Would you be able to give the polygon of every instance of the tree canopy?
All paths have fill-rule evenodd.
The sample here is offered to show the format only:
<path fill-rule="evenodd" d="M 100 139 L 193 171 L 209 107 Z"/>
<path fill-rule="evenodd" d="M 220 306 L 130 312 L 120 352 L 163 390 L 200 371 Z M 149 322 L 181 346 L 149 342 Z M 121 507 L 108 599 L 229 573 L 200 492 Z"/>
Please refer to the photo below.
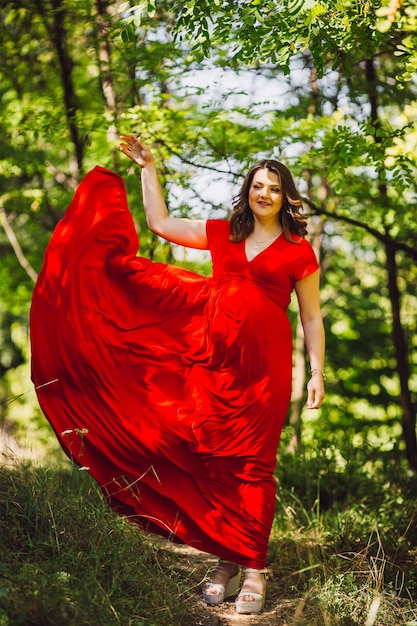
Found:
<path fill-rule="evenodd" d="M 29 395 L 11 404 L 6 399 L 28 388 L 27 324 L 31 293 L 48 239 L 83 174 L 97 163 L 117 170 L 124 176 L 132 211 L 141 231 L 141 252 L 157 260 L 173 260 L 173 249 L 148 232 L 142 215 L 137 173 L 118 154 L 118 137 L 121 132 L 138 132 L 153 145 L 170 211 L 186 215 L 227 216 L 237 184 L 249 165 L 263 155 L 286 161 L 294 173 L 311 217 L 311 233 L 321 257 L 323 309 L 327 333 L 327 401 L 318 420 L 300 408 L 296 412 L 303 425 L 301 441 L 306 444 L 318 436 L 325 445 L 405 455 L 410 467 L 417 470 L 416 421 L 416 219 L 416 30 L 417 10 L 413 2 L 332 1 L 247 2 L 227 0 L 147 1 L 136 3 L 84 0 L 21 0 L 1 4 L 0 96 L 2 107 L 0 161 L 0 252 L 0 357 L 3 418 L 24 428 L 21 417 L 28 410 L 36 424 L 39 417 Z M 295 307 L 290 313 L 296 328 Z"/>

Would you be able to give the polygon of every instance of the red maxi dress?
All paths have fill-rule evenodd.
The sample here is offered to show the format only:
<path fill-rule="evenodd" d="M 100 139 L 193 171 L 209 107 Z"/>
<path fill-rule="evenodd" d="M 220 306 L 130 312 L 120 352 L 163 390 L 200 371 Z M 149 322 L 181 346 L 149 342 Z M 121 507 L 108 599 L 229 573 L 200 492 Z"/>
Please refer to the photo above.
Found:
<path fill-rule="evenodd" d="M 275 500 L 274 469 L 279 438 L 289 405 L 291 389 L 292 337 L 286 311 L 295 282 L 319 268 L 309 242 L 289 243 L 283 235 L 251 261 L 247 261 L 244 242 L 231 244 L 227 220 L 208 220 L 207 232 L 213 265 L 213 277 L 204 277 L 176 266 L 158 263 L 137 256 L 138 237 L 128 208 L 124 184 L 120 176 L 97 165 L 81 182 L 69 207 L 53 233 L 33 295 L 31 321 L 32 376 L 42 410 L 50 422 L 65 452 L 75 463 L 87 469 L 98 482 L 111 507 L 147 530 L 248 567 L 264 568 Z"/>

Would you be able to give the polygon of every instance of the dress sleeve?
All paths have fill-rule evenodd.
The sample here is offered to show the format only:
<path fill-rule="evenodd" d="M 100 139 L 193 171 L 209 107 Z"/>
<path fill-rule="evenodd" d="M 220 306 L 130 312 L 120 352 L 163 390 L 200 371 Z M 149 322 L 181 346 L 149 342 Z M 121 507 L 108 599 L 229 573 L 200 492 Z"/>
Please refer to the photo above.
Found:
<path fill-rule="evenodd" d="M 298 248 L 299 255 L 293 260 L 292 273 L 292 278 L 294 283 L 301 280 L 319 269 L 319 266 L 316 255 L 311 245 L 307 240 L 303 239 L 300 243 L 291 245 L 295 248 Z"/>
<path fill-rule="evenodd" d="M 206 223 L 206 230 L 208 241 L 208 245 L 210 250 L 219 246 L 222 246 L 225 239 L 228 240 L 229 235 L 230 231 L 229 222 L 223 219 L 209 219 Z"/>

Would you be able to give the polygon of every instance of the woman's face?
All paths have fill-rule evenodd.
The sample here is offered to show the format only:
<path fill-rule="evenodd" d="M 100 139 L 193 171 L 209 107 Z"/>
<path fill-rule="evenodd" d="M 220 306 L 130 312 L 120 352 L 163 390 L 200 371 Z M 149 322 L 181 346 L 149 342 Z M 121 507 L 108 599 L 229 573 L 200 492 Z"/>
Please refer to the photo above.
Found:
<path fill-rule="evenodd" d="M 248 199 L 250 208 L 256 218 L 263 220 L 277 216 L 282 208 L 284 200 L 284 195 L 281 183 L 277 174 L 267 169 L 259 169 L 254 176 L 249 191 Z"/>

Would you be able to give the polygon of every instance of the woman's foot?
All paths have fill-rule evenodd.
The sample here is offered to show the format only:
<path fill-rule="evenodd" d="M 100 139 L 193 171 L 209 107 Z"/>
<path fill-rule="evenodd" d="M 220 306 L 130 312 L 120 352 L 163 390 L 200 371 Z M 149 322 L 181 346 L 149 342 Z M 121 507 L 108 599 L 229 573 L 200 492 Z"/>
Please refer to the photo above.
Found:
<path fill-rule="evenodd" d="M 237 595 L 239 588 L 241 573 L 240 568 L 237 564 L 227 561 L 220 560 L 216 569 L 211 576 L 209 581 L 204 584 L 203 591 L 203 598 L 206 603 L 213 605 L 217 605 L 224 601 L 227 598 Z"/>
<path fill-rule="evenodd" d="M 236 611 L 240 614 L 257 614 L 262 610 L 265 599 L 266 591 L 266 569 L 259 570 L 248 568 L 245 571 L 245 576 L 243 584 L 238 597 L 236 600 Z"/>

